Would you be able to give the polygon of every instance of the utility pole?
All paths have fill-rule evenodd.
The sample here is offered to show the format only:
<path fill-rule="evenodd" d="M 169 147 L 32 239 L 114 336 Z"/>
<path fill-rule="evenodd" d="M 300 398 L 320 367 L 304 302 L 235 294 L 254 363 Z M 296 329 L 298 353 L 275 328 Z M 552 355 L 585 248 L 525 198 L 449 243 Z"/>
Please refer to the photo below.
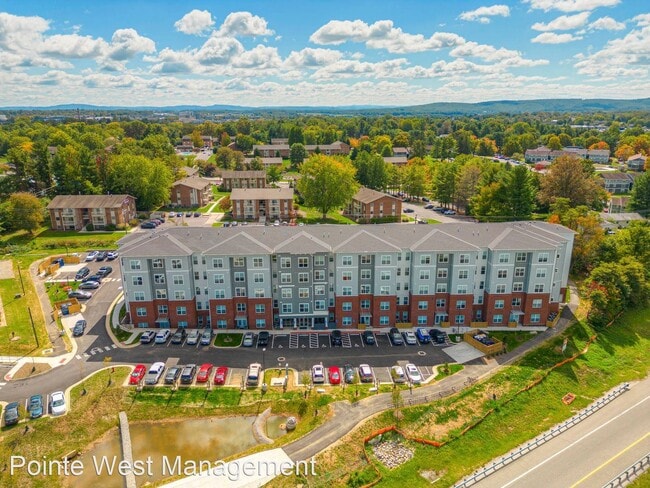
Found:
<path fill-rule="evenodd" d="M 31 308 L 28 307 L 28 311 L 32 328 L 36 343 L 37 348 L 40 348 L 40 342 L 37 335 L 32 315 Z"/>

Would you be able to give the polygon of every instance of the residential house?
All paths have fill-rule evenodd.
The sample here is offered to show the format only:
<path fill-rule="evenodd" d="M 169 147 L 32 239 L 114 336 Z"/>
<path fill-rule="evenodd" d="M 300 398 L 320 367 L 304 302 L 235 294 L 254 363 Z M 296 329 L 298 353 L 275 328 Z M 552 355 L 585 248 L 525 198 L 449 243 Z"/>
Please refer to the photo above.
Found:
<path fill-rule="evenodd" d="M 151 234 L 137 233 L 126 236 L 119 243 L 122 283 L 129 320 L 137 327 L 211 327 L 215 329 L 338 328 L 351 331 L 361 327 L 386 328 L 405 322 L 419 327 L 531 325 L 546 325 L 558 311 L 566 293 L 574 232 L 562 226 L 543 222 L 513 222 L 507 223 L 440 224 L 435 226 L 384 224 L 368 226 L 255 226 L 228 228 L 178 227 Z M 248 189 L 238 192 L 260 192 Z"/>
<path fill-rule="evenodd" d="M 561 150 L 553 150 L 543 146 L 533 149 L 528 149 L 525 153 L 525 161 L 528 163 L 536 163 L 552 161 L 561 156 L 574 156 L 582 159 L 586 159 L 596 163 L 605 164 L 609 162 L 610 150 L 588 149 L 577 147 L 566 147 Z"/>
<path fill-rule="evenodd" d="M 402 147 L 393 147 L 392 149 L 393 153 L 393 156 L 400 156 L 408 158 L 410 154 L 410 148 Z"/>
<path fill-rule="evenodd" d="M 288 145 L 289 139 L 287 138 L 271 138 L 271 145 Z"/>
<path fill-rule="evenodd" d="M 137 217 L 135 198 L 129 195 L 56 195 L 47 206 L 50 216 L 52 230 L 81 230 L 91 223 L 94 228 L 100 230 L 110 226 L 124 226 L 131 220 Z"/>
<path fill-rule="evenodd" d="M 197 176 L 189 176 L 181 179 L 173 183 L 170 197 L 172 206 L 189 207 L 202 207 L 212 200 L 212 182 L 204 178 Z"/>
<path fill-rule="evenodd" d="M 612 214 L 617 213 L 621 213 L 625 212 L 628 206 L 630 198 L 629 196 L 611 196 L 609 201 L 608 208 L 608 213 Z"/>
<path fill-rule="evenodd" d="M 267 183 L 266 176 L 266 171 L 262 170 L 249 170 L 245 171 L 222 171 L 222 180 L 221 189 L 228 191 L 238 188 L 265 188 Z"/>
<path fill-rule="evenodd" d="M 276 167 L 281 168 L 283 161 L 281 157 L 257 157 L 260 159 L 263 166 L 265 170 L 267 170 L 272 167 Z M 251 163 L 254 158 L 250 157 L 246 157 L 243 163 L 250 166 Z"/>
<path fill-rule="evenodd" d="M 629 173 L 615 172 L 601 172 L 600 175 L 603 181 L 602 182 L 606 191 L 613 194 L 624 193 L 628 193 L 632 189 L 635 177 Z"/>
<path fill-rule="evenodd" d="M 402 208 L 402 204 L 401 200 L 381 192 L 364 187 L 361 187 L 358 192 L 354 195 L 349 205 L 344 210 L 344 214 L 353 219 L 363 221 L 387 217 L 393 217 L 399 220 L 401 216 Z"/>
<path fill-rule="evenodd" d="M 338 141 L 330 144 L 305 145 L 305 148 L 308 155 L 316 153 L 318 148 L 321 154 L 330 155 L 346 155 L 350 153 L 350 147 L 348 144 Z M 290 155 L 290 146 L 287 144 L 273 144 L 269 145 L 254 145 L 253 150 L 254 154 L 264 157 L 279 157 L 287 159 Z"/>
<path fill-rule="evenodd" d="M 636 154 L 629 157 L 626 162 L 628 169 L 635 171 L 644 171 L 647 159 L 647 156 L 640 154 Z"/>
<path fill-rule="evenodd" d="M 232 205 L 233 217 L 238 220 L 258 220 L 263 217 L 268 220 L 287 220 L 293 217 L 293 189 L 289 188 L 238 188 L 232 190 L 230 197 Z"/>
<path fill-rule="evenodd" d="M 383 157 L 384 162 L 397 166 L 403 166 L 407 164 L 408 160 L 407 156 L 402 155 L 400 156 L 393 156 Z"/>

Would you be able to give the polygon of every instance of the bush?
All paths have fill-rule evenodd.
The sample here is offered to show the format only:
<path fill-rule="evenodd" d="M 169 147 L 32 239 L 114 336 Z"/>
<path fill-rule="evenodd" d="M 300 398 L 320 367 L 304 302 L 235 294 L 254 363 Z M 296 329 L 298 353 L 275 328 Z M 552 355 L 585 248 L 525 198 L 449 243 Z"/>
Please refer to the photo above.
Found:
<path fill-rule="evenodd" d="M 109 231 L 115 231 L 117 227 L 116 226 L 115 224 L 109 224 L 105 226 L 104 230 Z"/>
<path fill-rule="evenodd" d="M 88 223 L 86 226 L 86 231 L 94 231 L 94 225 L 92 223 Z"/>

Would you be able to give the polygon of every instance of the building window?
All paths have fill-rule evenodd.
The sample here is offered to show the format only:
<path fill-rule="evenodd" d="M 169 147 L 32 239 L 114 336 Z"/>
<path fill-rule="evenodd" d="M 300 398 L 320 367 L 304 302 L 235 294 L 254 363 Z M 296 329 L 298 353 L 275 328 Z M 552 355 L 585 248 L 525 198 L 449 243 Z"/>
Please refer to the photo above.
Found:
<path fill-rule="evenodd" d="M 360 308 L 363 309 L 369 309 L 370 307 L 370 301 L 366 299 L 364 299 L 360 301 Z"/>
<path fill-rule="evenodd" d="M 291 299 L 292 297 L 292 289 L 290 288 L 282 288 L 281 293 L 281 297 L 284 299 Z"/>
<path fill-rule="evenodd" d="M 516 255 L 516 262 L 526 262 L 526 253 L 521 252 L 517 252 Z"/>
<path fill-rule="evenodd" d="M 314 294 L 317 295 L 324 295 L 325 293 L 325 286 L 323 285 L 315 285 L 314 288 Z"/>
<path fill-rule="evenodd" d="M 506 285 L 504 284 L 498 284 L 500 285 L 496 285 L 496 292 L 497 294 L 501 294 L 506 293 Z"/>
<path fill-rule="evenodd" d="M 466 294 L 467 292 L 467 285 L 457 285 L 457 294 Z"/>
<path fill-rule="evenodd" d="M 509 263 L 510 255 L 506 253 L 503 253 L 499 254 L 499 263 Z"/>
<path fill-rule="evenodd" d="M 455 324 L 457 325 L 461 325 L 465 323 L 465 316 L 463 315 L 456 315 L 455 318 Z"/>
<path fill-rule="evenodd" d="M 342 311 L 348 311 L 348 312 L 352 310 L 352 302 L 343 302 L 342 305 Z"/>
<path fill-rule="evenodd" d="M 172 269 L 182 269 L 182 263 L 181 259 L 172 259 L 171 261 Z"/>
<path fill-rule="evenodd" d="M 155 274 L 154 277 L 154 283 L 157 284 L 165 284 L 165 275 L 161 274 Z"/>
<path fill-rule="evenodd" d="M 437 279 L 446 279 L 448 276 L 448 270 L 446 269 L 439 269 L 437 272 Z"/>
<path fill-rule="evenodd" d="M 246 312 L 246 303 L 237 303 L 236 306 L 236 311 L 241 313 L 242 312 Z"/>
<path fill-rule="evenodd" d="M 360 260 L 361 264 L 371 264 L 371 255 L 361 255 Z"/>
<path fill-rule="evenodd" d="M 225 290 L 223 289 L 216 289 L 214 294 L 214 298 L 219 299 L 221 299 L 225 298 Z"/>
<path fill-rule="evenodd" d="M 361 278 L 362 280 L 366 280 L 371 279 L 371 270 L 367 269 L 362 269 L 361 272 Z"/>
<path fill-rule="evenodd" d="M 286 284 L 288 284 L 292 282 L 292 277 L 291 273 L 281 273 L 281 283 Z"/>
<path fill-rule="evenodd" d="M 325 310 L 325 300 L 315 300 L 314 303 L 314 310 L 317 311 L 321 311 Z"/>
<path fill-rule="evenodd" d="M 445 308 L 446 306 L 446 299 L 437 299 L 436 302 L 436 308 Z"/>
<path fill-rule="evenodd" d="M 497 273 L 497 278 L 499 279 L 503 279 L 507 278 L 508 273 L 507 270 L 503 269 L 499 269 Z"/>
<path fill-rule="evenodd" d="M 299 283 L 308 283 L 309 281 L 309 273 L 302 272 L 298 274 L 298 279 Z"/>
<path fill-rule="evenodd" d="M 542 307 L 542 299 L 534 299 L 532 302 L 532 308 L 538 309 Z"/>
<path fill-rule="evenodd" d="M 467 279 L 468 277 L 468 270 L 459 270 L 458 277 L 460 279 Z"/>
<path fill-rule="evenodd" d="M 264 274 L 262 273 L 255 273 L 254 276 L 254 282 L 257 283 L 263 283 L 264 281 Z"/>
<path fill-rule="evenodd" d="M 352 294 L 352 287 L 343 287 L 342 290 L 342 295 L 345 296 L 351 296 Z"/>
<path fill-rule="evenodd" d="M 458 300 L 456 303 L 456 309 L 458 310 L 462 310 L 466 308 L 466 300 Z"/>
<path fill-rule="evenodd" d="M 155 291 L 156 299 L 166 299 L 167 297 L 167 290 L 163 289 L 158 289 Z"/>
<path fill-rule="evenodd" d="M 460 254 L 459 257 L 459 263 L 462 264 L 469 264 L 469 254 Z"/>
<path fill-rule="evenodd" d="M 325 264 L 325 256 L 321 255 L 316 255 L 318 256 L 314 256 L 314 266 L 324 266 Z"/>
<path fill-rule="evenodd" d="M 386 301 L 381 301 L 380 304 L 380 310 L 389 310 L 390 308 L 390 302 Z"/>
<path fill-rule="evenodd" d="M 391 265 L 391 262 L 392 260 L 390 255 L 382 255 L 381 258 L 381 265 Z"/>
<path fill-rule="evenodd" d="M 145 296 L 144 292 L 134 292 L 134 301 L 145 301 Z"/>
<path fill-rule="evenodd" d="M 352 256 L 343 256 L 342 259 L 342 265 L 347 266 L 351 266 L 352 264 Z"/>
<path fill-rule="evenodd" d="M 283 257 L 282 259 L 281 257 L 281 268 L 291 268 L 291 258 L 287 257 Z"/>
<path fill-rule="evenodd" d="M 505 304 L 505 301 L 503 300 L 495 300 L 494 304 L 494 308 L 497 309 L 503 309 Z"/>
<path fill-rule="evenodd" d="M 390 286 L 380 286 L 380 295 L 390 295 Z"/>
<path fill-rule="evenodd" d="M 183 285 L 184 283 L 184 279 L 182 275 L 174 275 L 173 278 L 173 284 L 176 285 Z"/>
<path fill-rule="evenodd" d="M 492 322 L 495 324 L 499 324 L 503 322 L 503 315 L 501 314 L 495 314 L 494 313 Z"/>
<path fill-rule="evenodd" d="M 314 281 L 325 281 L 325 270 L 315 270 L 314 273 Z"/>
<path fill-rule="evenodd" d="M 531 318 L 530 319 L 531 323 L 539 323 L 541 320 L 541 314 L 535 313 L 533 314 L 531 314 Z"/>
<path fill-rule="evenodd" d="M 536 270 L 536 278 L 546 278 L 546 269 L 542 268 Z"/>
<path fill-rule="evenodd" d="M 166 305 L 158 305 L 158 313 L 161 314 L 167 314 L 168 312 L 168 306 Z"/>
<path fill-rule="evenodd" d="M 521 306 L 521 298 L 513 298 L 511 302 L 511 304 L 513 307 L 517 307 Z"/>
<path fill-rule="evenodd" d="M 429 285 L 423 284 L 419 285 L 418 286 L 418 295 L 428 295 L 429 293 Z"/>
<path fill-rule="evenodd" d="M 428 302 L 426 301 L 418 301 L 418 310 L 427 310 L 428 308 Z"/>
<path fill-rule="evenodd" d="M 217 284 L 222 284 L 225 282 L 224 279 L 224 275 L 222 274 L 215 274 L 214 277 L 214 283 Z"/>
<path fill-rule="evenodd" d="M 132 276 L 132 284 L 138 286 L 143 284 L 143 280 L 142 276 Z"/>
<path fill-rule="evenodd" d="M 247 296 L 246 289 L 245 287 L 236 287 L 235 290 L 235 296 L 238 297 L 245 297 Z"/>
<path fill-rule="evenodd" d="M 257 318 L 255 324 L 256 322 L 256 328 L 265 328 L 266 326 L 266 320 L 263 318 Z"/>
<path fill-rule="evenodd" d="M 245 281 L 245 276 L 244 272 L 235 272 L 234 275 L 234 281 L 237 283 L 241 283 Z"/>
<path fill-rule="evenodd" d="M 255 257 L 254 259 L 253 257 L 253 267 L 256 268 L 262 268 L 263 266 L 263 258 L 259 257 Z"/>
<path fill-rule="evenodd" d="M 224 305 L 217 305 L 215 310 L 217 314 L 226 314 L 226 306 Z"/>
<path fill-rule="evenodd" d="M 130 260 L 130 269 L 133 270 L 140 270 L 141 268 L 141 261 L 139 260 Z"/>
<path fill-rule="evenodd" d="M 306 299 L 304 298 L 309 298 L 309 288 L 299 288 L 299 298 Z"/>
<path fill-rule="evenodd" d="M 379 324 L 382 325 L 389 325 L 389 317 L 387 316 L 380 316 L 379 320 Z"/>
<path fill-rule="evenodd" d="M 212 261 L 212 267 L 215 268 L 223 268 L 223 259 L 221 258 L 213 258 Z"/>
<path fill-rule="evenodd" d="M 234 257 L 233 260 L 233 266 L 236 267 L 244 267 L 245 263 L 245 258 L 243 257 Z"/>
<path fill-rule="evenodd" d="M 176 307 L 176 314 L 179 315 L 186 315 L 187 313 L 187 308 L 184 306 L 180 306 Z"/>
<path fill-rule="evenodd" d="M 430 278 L 430 271 L 428 270 L 420 270 L 419 275 L 419 279 L 422 280 L 429 280 Z"/>
<path fill-rule="evenodd" d="M 537 293 L 543 293 L 544 291 L 544 284 L 539 284 L 539 283 L 534 285 L 534 292 Z"/>
<path fill-rule="evenodd" d="M 174 299 L 177 300 L 184 300 L 186 299 L 185 292 L 184 290 L 176 290 L 174 293 Z"/>
<path fill-rule="evenodd" d="M 159 258 L 155 259 L 153 259 L 152 264 L 152 268 L 163 268 L 163 260 Z"/>
<path fill-rule="evenodd" d="M 372 293 L 371 286 L 370 284 L 362 284 L 360 287 L 360 293 L 363 294 L 368 294 Z"/>
<path fill-rule="evenodd" d="M 343 271 L 342 274 L 342 280 L 345 281 L 350 281 L 352 278 L 352 272 L 350 271 Z"/>
<path fill-rule="evenodd" d="M 436 293 L 447 293 L 447 284 L 445 283 L 440 283 L 436 284 Z"/>
<path fill-rule="evenodd" d="M 521 267 L 517 267 L 519 268 L 515 268 L 515 272 L 514 275 L 517 279 L 518 278 L 524 277 L 525 273 L 525 268 Z"/>
<path fill-rule="evenodd" d="M 143 317 L 147 315 L 147 309 L 144 307 L 138 307 L 136 310 L 136 315 L 139 317 Z"/>
<path fill-rule="evenodd" d="M 420 258 L 420 264 L 423 265 L 427 265 L 431 264 L 431 256 L 429 255 L 421 255 Z"/>
<path fill-rule="evenodd" d="M 342 325 L 345 326 L 351 326 L 352 324 L 352 318 L 348 316 L 346 316 L 342 318 Z"/>
<path fill-rule="evenodd" d="M 298 260 L 298 267 L 301 268 L 308 268 L 309 264 L 309 258 L 307 257 L 299 257 Z"/>
<path fill-rule="evenodd" d="M 437 259 L 438 263 L 448 263 L 449 261 L 449 255 L 447 254 L 439 254 Z"/>
<path fill-rule="evenodd" d="M 391 272 L 389 271 L 381 271 L 380 278 L 383 281 L 387 281 L 391 280 Z"/>
<path fill-rule="evenodd" d="M 541 263 L 547 263 L 549 259 L 549 253 L 540 253 L 538 256 L 538 262 Z"/>
<path fill-rule="evenodd" d="M 220 319 L 216 321 L 217 328 L 222 329 L 228 328 L 227 327 L 227 321 L 222 319 Z"/>
<path fill-rule="evenodd" d="M 417 318 L 417 324 L 420 325 L 426 325 L 427 323 L 427 316 L 425 315 L 419 315 Z"/>
<path fill-rule="evenodd" d="M 480 305 L 481 304 L 483 304 L 484 299 L 483 295 L 479 295 L 481 296 L 476 297 L 476 303 Z"/>
<path fill-rule="evenodd" d="M 523 283 L 514 283 L 513 286 L 513 292 L 522 292 L 523 290 Z"/>

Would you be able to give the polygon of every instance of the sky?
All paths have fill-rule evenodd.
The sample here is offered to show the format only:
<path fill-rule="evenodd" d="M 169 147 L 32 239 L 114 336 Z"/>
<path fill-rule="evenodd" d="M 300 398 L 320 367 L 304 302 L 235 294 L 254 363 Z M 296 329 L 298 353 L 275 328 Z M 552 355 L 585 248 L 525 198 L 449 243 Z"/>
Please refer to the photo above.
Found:
<path fill-rule="evenodd" d="M 68 103 L 120 106 L 214 105 L 269 106 L 345 106 L 356 105 L 399 106 L 443 102 L 470 102 L 548 98 L 606 98 L 629 99 L 650 97 L 650 3 L 645 0 L 347 0 L 191 0 L 17 1 L 0 0 L 0 106 L 46 106 Z"/>

